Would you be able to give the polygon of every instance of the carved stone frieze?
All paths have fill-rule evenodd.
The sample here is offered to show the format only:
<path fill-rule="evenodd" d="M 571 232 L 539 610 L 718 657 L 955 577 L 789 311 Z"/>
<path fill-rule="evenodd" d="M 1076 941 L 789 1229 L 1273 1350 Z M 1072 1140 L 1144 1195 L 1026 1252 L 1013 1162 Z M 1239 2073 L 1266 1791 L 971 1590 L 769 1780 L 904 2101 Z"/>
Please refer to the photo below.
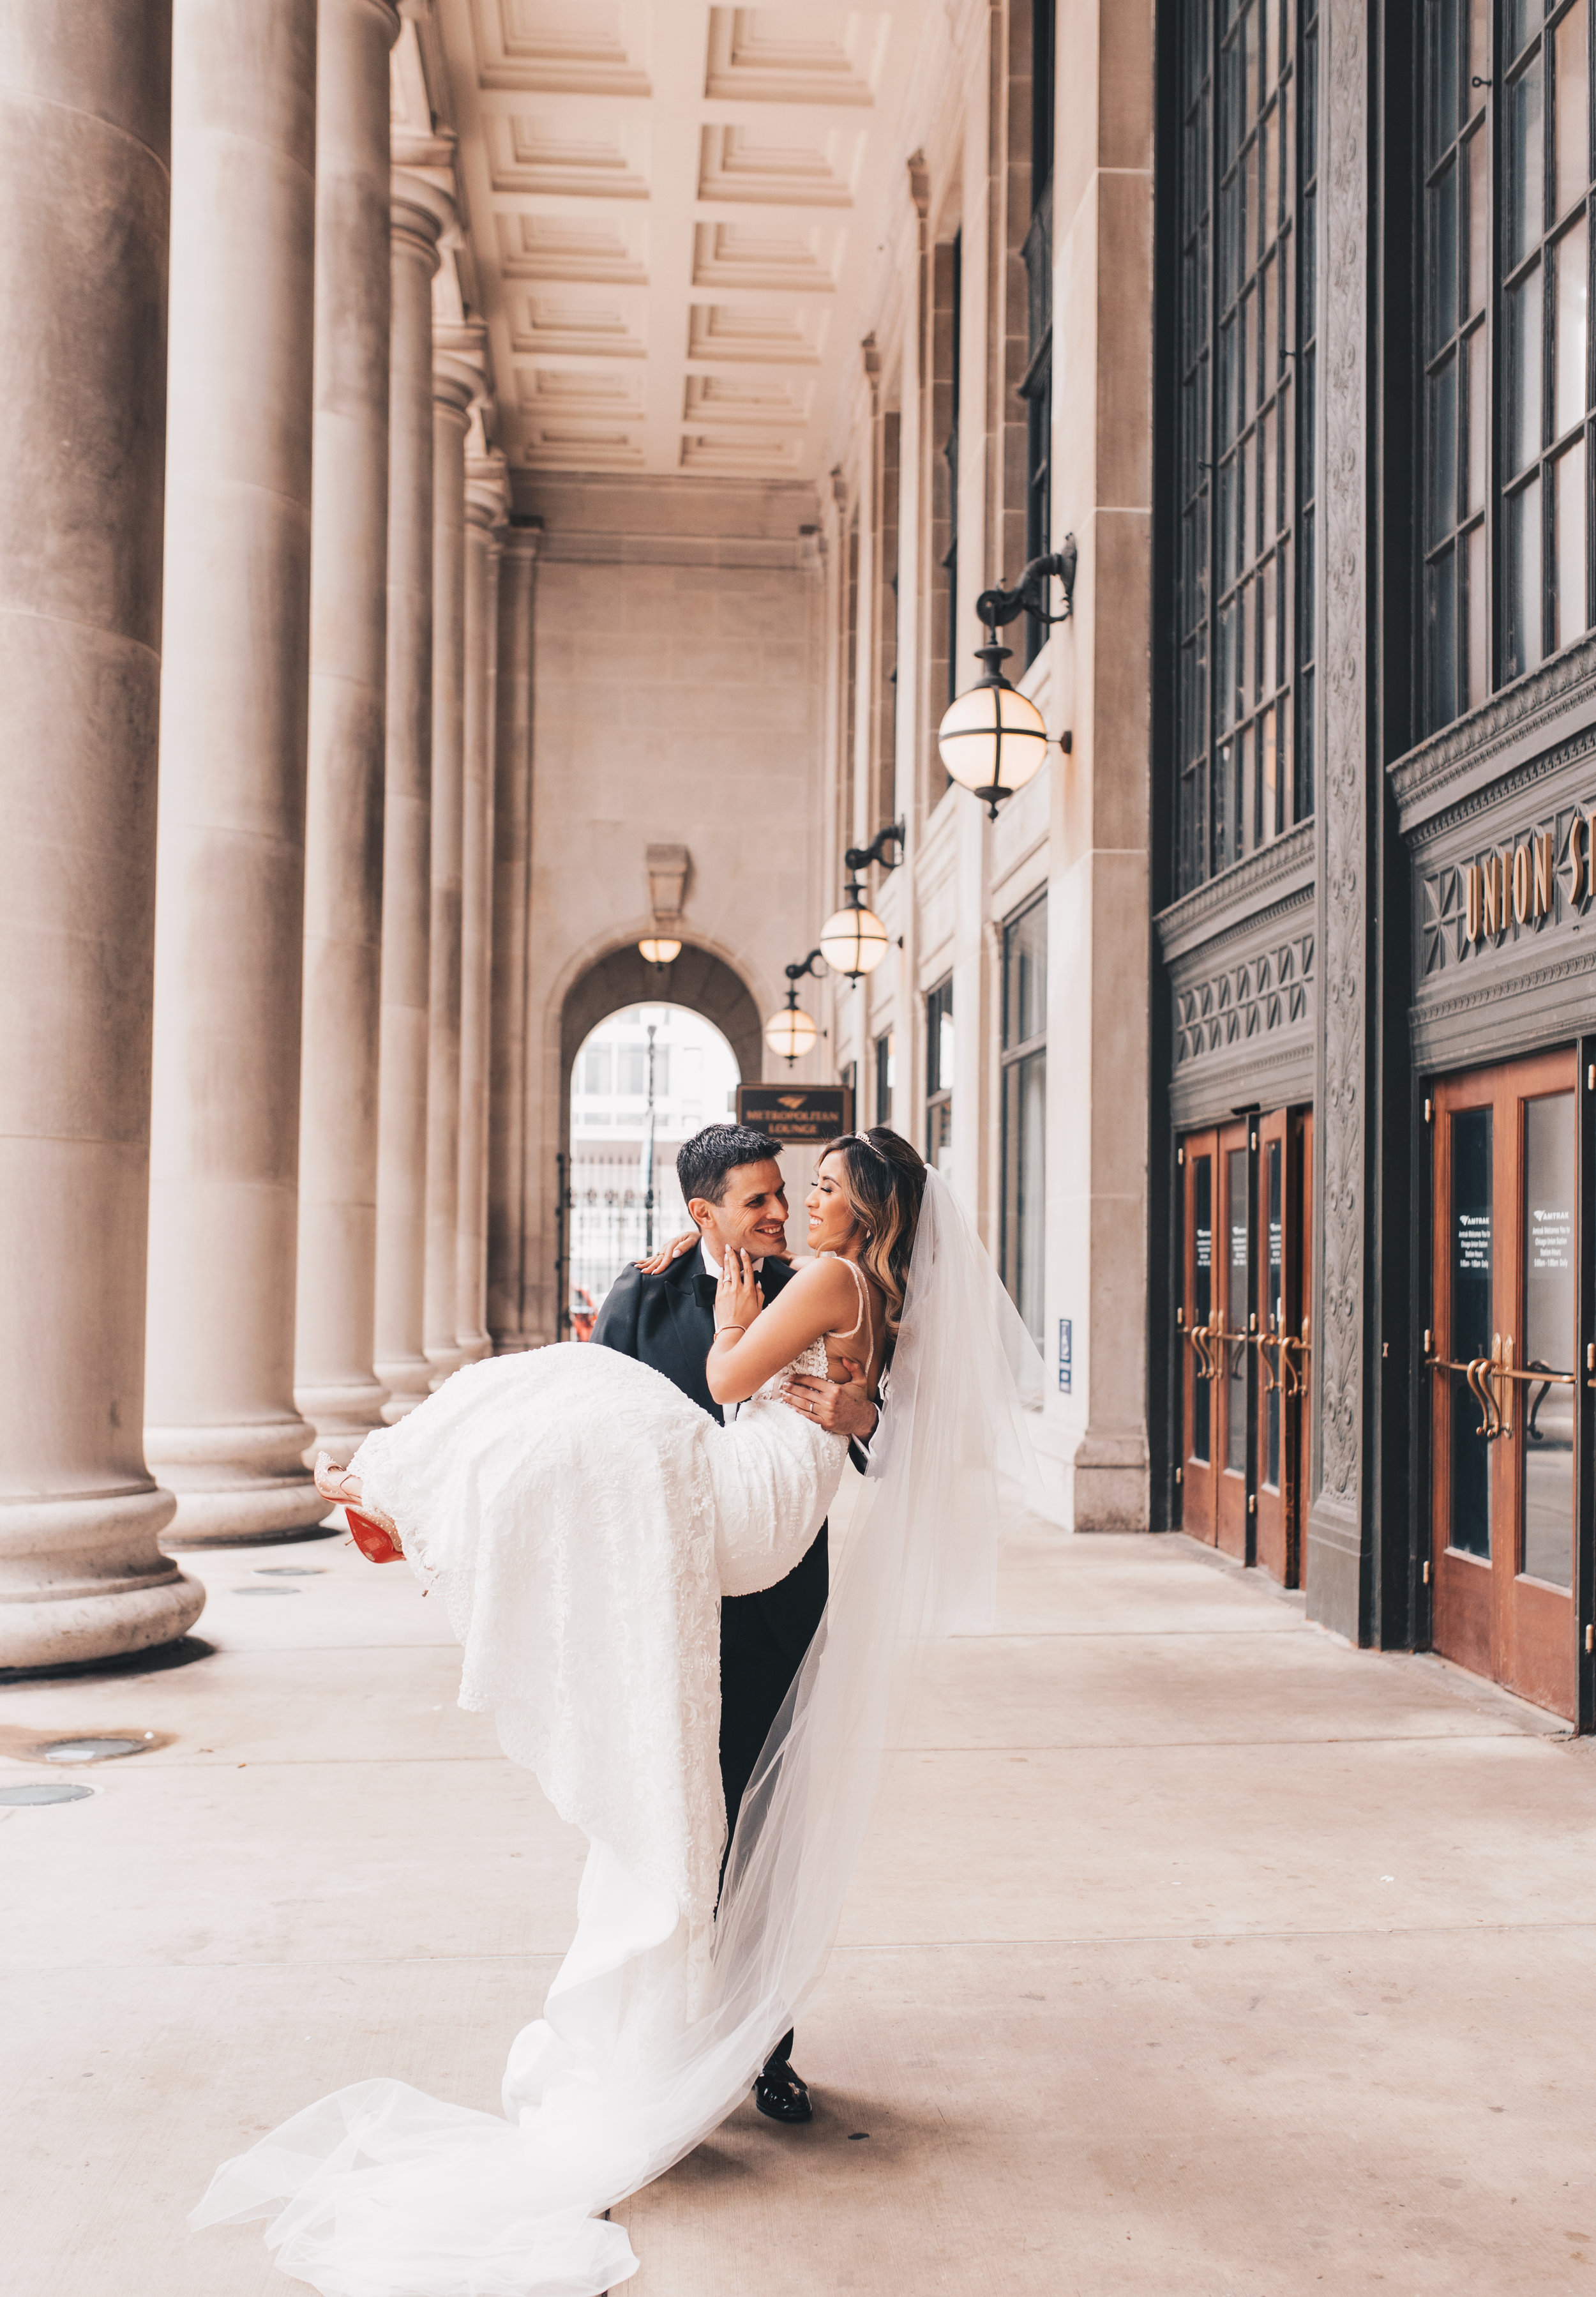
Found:
<path fill-rule="evenodd" d="M 1313 984 L 1314 934 L 1311 900 L 1291 905 L 1292 931 L 1271 934 L 1268 946 L 1188 980 L 1184 967 L 1173 973 L 1175 1015 L 1173 1060 L 1174 1073 L 1224 1049 L 1298 1027 L 1305 1036 L 1310 1029 Z"/>
<path fill-rule="evenodd" d="M 1463 719 L 1427 739 L 1389 769 L 1404 834 L 1473 792 L 1480 803 L 1487 803 L 1529 751 L 1541 753 L 1535 772 L 1564 754 L 1587 754 L 1596 743 L 1596 637 L 1590 637 L 1528 673 Z"/>
<path fill-rule="evenodd" d="M 1164 959 L 1171 964 L 1198 944 L 1205 944 L 1255 918 L 1269 905 L 1312 885 L 1314 829 L 1312 820 L 1304 822 L 1222 876 L 1211 879 L 1160 912 L 1156 920 Z"/>

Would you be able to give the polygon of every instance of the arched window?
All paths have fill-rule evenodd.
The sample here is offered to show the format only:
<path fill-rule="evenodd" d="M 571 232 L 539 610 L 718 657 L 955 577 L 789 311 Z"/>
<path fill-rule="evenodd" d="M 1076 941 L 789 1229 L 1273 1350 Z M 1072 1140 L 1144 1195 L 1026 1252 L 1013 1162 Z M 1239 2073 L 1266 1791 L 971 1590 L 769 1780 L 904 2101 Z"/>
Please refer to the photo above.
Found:
<path fill-rule="evenodd" d="M 690 1225 L 676 1178 L 675 1157 L 682 1142 L 708 1124 L 734 1120 L 740 1066 L 721 1030 L 688 1007 L 662 1002 L 629 1006 L 610 1015 L 591 1030 L 576 1052 L 572 1066 L 566 1206 L 567 1308 L 578 1334 L 626 1264 Z"/>

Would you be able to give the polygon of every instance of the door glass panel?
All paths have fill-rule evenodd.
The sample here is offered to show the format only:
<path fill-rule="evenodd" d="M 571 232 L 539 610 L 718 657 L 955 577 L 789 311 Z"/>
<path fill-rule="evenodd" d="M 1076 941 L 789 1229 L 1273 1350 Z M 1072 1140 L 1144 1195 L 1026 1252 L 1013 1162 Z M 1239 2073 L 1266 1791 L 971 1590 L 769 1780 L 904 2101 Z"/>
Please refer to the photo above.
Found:
<path fill-rule="evenodd" d="M 1251 1290 L 1249 1280 L 1249 1236 L 1247 1214 L 1247 1151 L 1244 1148 L 1228 1151 L 1226 1160 L 1227 1208 L 1229 1239 L 1228 1323 L 1231 1330 L 1245 1332 Z M 1226 1345 L 1227 1391 L 1226 1470 L 1245 1474 L 1246 1463 L 1246 1345 L 1242 1339 Z"/>
<path fill-rule="evenodd" d="M 1205 1156 L 1195 1157 L 1193 1181 L 1194 1276 L 1193 1327 L 1205 1327 L 1210 1323 L 1213 1293 L 1213 1179 L 1211 1157 Z M 1191 1457 L 1205 1463 L 1211 1459 L 1211 1387 L 1202 1372 L 1200 1356 L 1194 1371 Z"/>
<path fill-rule="evenodd" d="M 1574 1096 L 1570 1091 L 1525 1103 L 1524 1250 L 1525 1286 L 1523 1365 L 1527 1371 L 1569 1373 L 1574 1368 L 1575 1343 L 1574 1226 L 1575 1141 Z M 1518 1404 L 1524 1424 L 1522 1569 L 1526 1574 L 1572 1591 L 1575 1391 L 1573 1384 L 1518 1384 Z"/>
<path fill-rule="evenodd" d="M 1493 1148 L 1491 1109 L 1482 1108 L 1457 1112 L 1452 1120 L 1453 1235 L 1451 1358 L 1460 1364 L 1490 1355 L 1493 1256 L 1492 1223 Z M 1485 1559 L 1491 1553 L 1489 1450 L 1479 1430 L 1481 1413 L 1473 1395 L 1460 1376 L 1453 1374 L 1452 1381 L 1452 1475 L 1450 1546 Z"/>
<path fill-rule="evenodd" d="M 1269 1142 L 1266 1159 L 1267 1222 L 1267 1264 L 1265 1307 L 1268 1332 L 1279 1336 L 1282 1328 L 1282 1142 L 1276 1140 Z M 1263 1482 L 1277 1490 L 1280 1484 L 1280 1393 L 1277 1376 L 1265 1400 L 1264 1429 L 1265 1454 Z M 1272 1373 L 1278 1374 L 1280 1358 L 1279 1349 L 1269 1351 Z"/>

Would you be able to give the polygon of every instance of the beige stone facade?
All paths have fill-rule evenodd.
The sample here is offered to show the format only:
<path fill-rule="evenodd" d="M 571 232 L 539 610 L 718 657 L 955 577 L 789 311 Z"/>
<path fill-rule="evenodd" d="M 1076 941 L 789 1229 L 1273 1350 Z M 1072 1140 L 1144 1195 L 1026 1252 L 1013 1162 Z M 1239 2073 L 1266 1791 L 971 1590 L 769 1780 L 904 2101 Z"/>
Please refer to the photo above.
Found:
<path fill-rule="evenodd" d="M 22 806 L 37 851 L 10 985 L 5 1089 L 18 1110 L 4 1292 L 18 1373 L 6 1384 L 0 1667 L 103 1654 L 182 1633 L 200 1597 L 153 1544 L 260 1543 L 312 1527 L 320 1511 L 305 1469 L 317 1442 L 342 1454 L 473 1356 L 554 1341 L 565 1329 L 561 1242 L 572 1055 L 599 1019 L 649 998 L 694 1006 L 728 1036 L 745 1082 L 855 1083 L 857 1122 L 890 1121 L 939 1159 L 1008 1260 L 1024 1198 L 1026 1309 L 1050 1371 L 1040 1433 L 1057 1521 L 1081 1528 L 1145 1526 L 1151 9 L 987 0 L 785 15 L 673 0 L 582 14 L 591 38 L 487 0 L 296 0 L 270 16 L 233 0 L 107 0 L 74 82 L 41 8 L 7 53 L 18 169 L 41 170 L 74 119 L 108 123 L 72 165 L 123 220 L 142 269 L 96 303 L 117 356 L 85 360 L 60 315 L 80 250 L 70 202 L 52 212 L 70 249 L 17 272 L 11 306 L 38 358 L 12 391 L 13 531 L 46 538 L 5 595 L 21 665 L 6 684 L 9 758 L 47 753 L 62 818 Z M 1072 537 L 1074 612 L 1010 665 L 1055 739 L 1043 771 L 991 819 L 938 763 L 942 709 L 976 677 L 977 597 Z M 789 1073 L 761 1034 L 844 890 L 846 850 L 876 842 L 862 893 L 889 929 L 887 958 L 866 980 L 804 979 L 819 1040 Z M 1004 1018 L 1005 926 L 1036 900 L 1026 943 L 1047 981 L 1020 1171 Z M 95 1282 L 49 1279 L 62 1363 L 31 1356 L 44 1249 L 76 1206 L 95 1239 Z M 107 734 L 103 679 L 41 669 L 37 632 L 111 649 L 128 696 Z M 637 953 L 659 912 L 658 850 L 671 852 L 679 957 L 662 976 Z M 61 968 L 87 902 L 110 935 L 99 965 Z M 83 462 L 67 469 L 50 446 L 65 408 Z M 134 430 L 103 472 L 95 459 L 111 421 Z M 109 906 L 98 845 L 119 858 Z"/>

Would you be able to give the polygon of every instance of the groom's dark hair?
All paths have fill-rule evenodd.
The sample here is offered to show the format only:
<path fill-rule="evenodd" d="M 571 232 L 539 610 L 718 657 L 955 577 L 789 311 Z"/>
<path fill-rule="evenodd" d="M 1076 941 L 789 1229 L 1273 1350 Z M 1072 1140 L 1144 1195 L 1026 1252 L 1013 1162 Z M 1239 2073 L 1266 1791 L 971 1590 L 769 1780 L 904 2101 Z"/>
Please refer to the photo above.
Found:
<path fill-rule="evenodd" d="M 677 1155 L 677 1171 L 684 1204 L 698 1198 L 718 1205 L 724 1201 L 729 1173 L 736 1167 L 780 1157 L 780 1144 L 769 1135 L 740 1124 L 719 1124 L 707 1126 L 683 1144 Z"/>

